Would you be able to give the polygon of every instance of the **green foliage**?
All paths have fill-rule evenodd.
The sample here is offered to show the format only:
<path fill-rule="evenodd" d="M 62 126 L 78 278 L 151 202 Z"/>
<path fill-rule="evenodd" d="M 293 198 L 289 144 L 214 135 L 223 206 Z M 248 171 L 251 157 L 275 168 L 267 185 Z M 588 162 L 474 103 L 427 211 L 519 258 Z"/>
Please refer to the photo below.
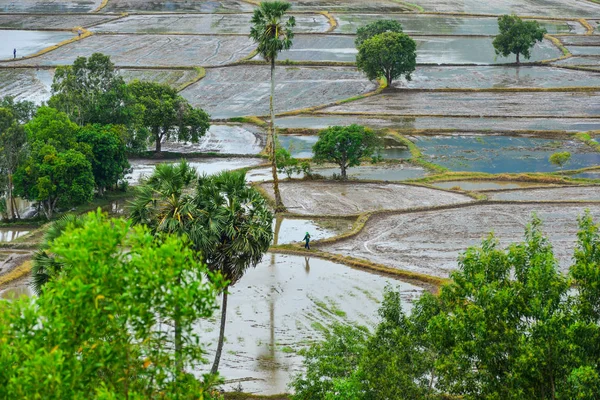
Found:
<path fill-rule="evenodd" d="M 539 25 L 538 21 L 524 21 L 516 15 L 504 15 L 498 18 L 498 24 L 500 33 L 496 37 L 493 42 L 496 54 L 505 57 L 511 54 L 515 54 L 517 63 L 519 63 L 521 54 L 528 60 L 531 56 L 530 51 L 536 42 L 541 42 L 547 31 Z"/>
<path fill-rule="evenodd" d="M 407 35 L 403 33 L 391 32 L 386 32 L 367 39 L 360 45 L 357 57 L 357 68 L 361 71 L 365 73 L 370 80 L 374 80 L 380 77 L 384 77 L 387 81 L 388 86 L 391 86 L 393 81 L 403 76 L 409 81 L 411 80 L 411 73 L 415 70 L 416 64 L 416 43 Z"/>
<path fill-rule="evenodd" d="M 119 181 L 123 179 L 127 171 L 130 167 L 126 154 L 126 145 L 123 139 L 122 131 L 125 129 L 121 126 L 106 125 L 104 126 L 96 124 L 86 126 L 80 129 L 77 138 L 79 143 L 84 143 L 89 145 L 92 154 L 91 159 L 92 170 L 96 186 L 100 195 L 104 193 L 105 189 L 111 187 L 115 187 Z"/>
<path fill-rule="evenodd" d="M 14 97 L 10 96 L 6 96 L 0 99 L 0 108 L 5 108 L 9 110 L 13 115 L 16 119 L 19 124 L 25 124 L 35 116 L 36 111 L 37 107 L 33 102 L 29 101 L 15 101 Z"/>
<path fill-rule="evenodd" d="M 291 5 L 286 2 L 273 1 L 271 2 L 261 2 L 258 8 L 255 9 L 251 21 L 252 26 L 250 32 L 250 37 L 254 42 L 258 44 L 257 51 L 264 59 L 274 65 L 274 63 L 279 53 L 284 50 L 288 50 L 292 45 L 292 40 L 294 36 L 292 29 L 295 25 L 295 19 L 292 15 L 284 24 L 282 20 L 287 11 L 290 9 Z"/>
<path fill-rule="evenodd" d="M 552 154 L 549 158 L 549 162 L 554 165 L 559 166 L 562 170 L 564 165 L 565 165 L 570 161 L 571 157 L 571 153 L 567 151 L 568 152 L 559 152 Z"/>
<path fill-rule="evenodd" d="M 314 156 L 313 160 L 318 163 L 329 162 L 333 162 L 340 166 L 342 179 L 347 179 L 347 168 L 360 165 L 363 158 L 373 157 L 373 161 L 377 161 L 379 150 L 381 147 L 381 140 L 372 130 L 358 125 L 354 124 L 346 127 L 338 126 L 330 127 L 320 132 L 318 142 L 313 146 Z"/>
<path fill-rule="evenodd" d="M 19 216 L 13 195 L 13 177 L 20 163 L 25 159 L 27 151 L 27 138 L 23 126 L 21 122 L 21 118 L 27 119 L 22 115 L 24 110 L 19 111 L 19 107 L 24 103 L 13 103 L 11 98 L 4 98 L 0 104 L 4 104 L 8 107 L 0 108 L 0 195 L 6 194 L 3 202 L 4 208 L 1 213 L 10 219 L 14 219 Z"/>
<path fill-rule="evenodd" d="M 292 157 L 289 151 L 284 148 L 279 147 L 276 151 L 276 163 L 278 172 L 284 172 L 289 180 L 294 173 L 301 172 L 301 170 L 299 167 L 299 162 L 296 158 Z"/>
<path fill-rule="evenodd" d="M 568 276 L 561 274 L 550 244 L 541 231 L 541 222 L 536 216 L 526 229 L 525 241 L 502 249 L 493 235 L 484 240 L 481 246 L 468 249 L 459 259 L 459 270 L 452 274 L 452 281 L 441 288 L 439 296 L 426 293 L 415 303 L 410 317 L 402 313 L 400 294 L 387 288 L 380 312 L 381 320 L 374 333 L 369 334 L 363 346 L 355 348 L 352 357 L 359 360 L 341 374 L 338 369 L 346 364 L 336 358 L 344 352 L 333 346 L 337 341 L 351 343 L 349 334 L 339 333 L 307 351 L 305 361 L 306 373 L 296 378 L 293 383 L 298 399 L 344 398 L 346 394 L 335 391 L 347 391 L 351 399 L 435 399 L 450 395 L 466 399 L 598 399 L 600 384 L 600 231 L 588 213 L 579 219 L 580 230 L 573 265 Z"/>
<path fill-rule="evenodd" d="M 167 85 L 151 82 L 135 81 L 128 85 L 129 90 L 140 110 L 141 120 L 140 124 L 148 129 L 156 146 L 156 152 L 160 154 L 162 141 L 171 139 L 173 137 L 180 141 L 198 142 L 200 137 L 204 135 L 210 126 L 208 114 L 200 109 L 195 109 L 182 97 L 178 95 L 176 90 Z"/>
<path fill-rule="evenodd" d="M 48 107 L 41 107 L 38 111 L 36 117 L 25 125 L 30 151 L 29 157 L 21 164 L 15 174 L 14 179 L 15 194 L 31 201 L 39 202 L 46 217 L 51 219 L 55 210 L 58 206 L 70 206 L 84 203 L 92 200 L 95 184 L 91 164 L 87 157 L 91 155 L 91 150 L 88 145 L 77 142 L 78 126 L 70 121 L 66 114 Z"/>
<path fill-rule="evenodd" d="M 200 264 L 184 239 L 176 236 L 155 236 L 143 227 L 130 228 L 130 224 L 122 220 L 108 220 L 99 212 L 86 217 L 82 226 L 68 225 L 62 235 L 54 240 L 49 250 L 64 267 L 63 272 L 47 284 L 43 295 L 33 302 L 26 299 L 12 302 L 0 300 L 0 369 L 0 398 L 137 399 L 157 398 L 172 399 L 212 399 L 211 390 L 216 378 L 208 375 L 198 379 L 183 371 L 196 369 L 202 361 L 201 342 L 194 328 L 199 319 L 210 317 L 215 309 L 215 296 L 223 286 L 223 281 Z M 184 339 L 179 353 L 173 353 L 173 330 L 167 326 L 175 320 L 179 325 Z"/>
<path fill-rule="evenodd" d="M 391 20 L 381 20 L 370 23 L 368 25 L 358 28 L 356 32 L 356 36 L 355 43 L 357 48 L 360 48 L 363 42 L 377 35 L 387 32 L 403 33 L 402 25 L 398 21 L 390 19 Z"/>

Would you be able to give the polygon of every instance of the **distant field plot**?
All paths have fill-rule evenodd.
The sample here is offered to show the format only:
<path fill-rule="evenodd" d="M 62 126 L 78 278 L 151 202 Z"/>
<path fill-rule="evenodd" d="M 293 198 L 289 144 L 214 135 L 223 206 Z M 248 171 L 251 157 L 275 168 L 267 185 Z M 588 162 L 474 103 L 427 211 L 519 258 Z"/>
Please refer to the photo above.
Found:
<path fill-rule="evenodd" d="M 64 0 L 0 0 L 0 12 L 14 12 L 37 13 L 86 13 L 94 10 L 101 4 L 102 0 L 76 0 L 72 1 Z"/>
<path fill-rule="evenodd" d="M 551 186 L 545 183 L 513 181 L 507 181 L 493 180 L 489 181 L 483 180 L 471 180 L 467 181 L 447 181 L 430 183 L 431 185 L 439 188 L 450 189 L 459 188 L 463 190 L 474 191 L 496 190 L 503 189 L 513 189 L 543 186 Z"/>
<path fill-rule="evenodd" d="M 497 15 L 504 14 L 516 14 L 522 16 L 576 17 L 597 17 L 600 13 L 600 5 L 589 1 L 569 0 L 496 0 L 492 1 L 470 0 L 411 0 L 412 3 L 422 7 L 427 11 L 493 14 Z"/>
<path fill-rule="evenodd" d="M 564 201 L 568 200 L 581 201 L 600 201 L 600 186 L 592 187 L 568 187 L 544 189 L 526 190 L 514 190 L 498 192 L 487 192 L 488 198 L 492 200 L 511 201 L 538 201 L 542 199 L 545 201 Z"/>
<path fill-rule="evenodd" d="M 252 14 L 152 14 L 150 15 L 134 15 L 94 27 L 91 31 L 117 33 L 186 33 L 209 34 L 249 34 Z M 330 26 L 326 17 L 320 14 L 294 16 L 296 20 L 295 32 L 327 32 Z"/>
<path fill-rule="evenodd" d="M 386 210 L 401 210 L 411 208 L 466 203 L 473 201 L 470 197 L 460 194 L 422 187 L 397 184 L 373 183 L 341 182 L 337 183 L 312 181 L 305 181 L 301 182 L 280 182 L 279 186 L 284 204 L 289 212 L 307 215 L 333 215 L 356 214 L 369 211 Z M 270 189 L 273 185 L 265 183 L 263 187 Z"/>
<path fill-rule="evenodd" d="M 458 256 L 470 246 L 480 245 L 482 239 L 494 232 L 502 247 L 523 240 L 526 225 L 531 221 L 532 214 L 536 212 L 543 222 L 542 229 L 549 239 L 563 271 L 566 271 L 571 264 L 578 229 L 577 218 L 589 208 L 596 222 L 600 219 L 600 205 L 539 204 L 515 205 L 475 205 L 461 208 L 376 217 L 370 220 L 363 231 L 349 240 L 319 247 L 326 251 L 368 260 L 401 269 L 444 277 L 448 277 L 450 272 L 458 268 Z"/>
<path fill-rule="evenodd" d="M 258 154 L 263 150 L 266 140 L 265 132 L 261 129 L 253 125 L 246 125 L 242 126 L 232 125 L 216 125 L 212 125 L 205 136 L 201 137 L 199 143 L 173 142 L 163 142 L 162 147 L 163 151 L 168 151 L 182 153 L 200 152 L 209 153 L 234 154 Z M 149 150 L 153 150 L 153 146 L 150 146 Z"/>
<path fill-rule="evenodd" d="M 439 129 L 453 129 L 461 132 L 476 130 L 500 131 L 523 130 L 547 131 L 554 130 L 576 132 L 595 130 L 600 130 L 600 119 L 566 119 L 545 117 L 541 118 L 473 118 L 459 117 L 455 118 L 439 117 L 377 117 L 355 116 L 319 115 L 303 115 L 297 116 L 281 117 L 277 119 L 277 126 L 281 128 L 300 128 L 321 129 L 335 125 L 345 125 L 354 123 L 368 126 L 375 129 L 380 128 L 386 128 L 402 130 Z"/>
<path fill-rule="evenodd" d="M 12 96 L 21 101 L 25 100 L 32 101 L 38 104 L 49 99 L 54 70 L 42 69 L 37 70 L 32 68 L 22 69 L 5 68 L 0 70 L 0 97 L 8 96 Z"/>
<path fill-rule="evenodd" d="M 569 51 L 575 56 L 595 56 L 600 57 L 600 46 L 568 46 Z"/>
<path fill-rule="evenodd" d="M 367 1 L 361 0 L 291 0 L 288 2 L 292 4 L 292 9 L 296 11 L 308 11 L 312 10 L 329 11 L 375 11 L 382 12 L 387 11 L 400 12 L 413 10 L 414 8 L 393 0 L 371 0 Z"/>
<path fill-rule="evenodd" d="M 37 15 L 15 14 L 4 14 L 0 16 L 0 28 L 23 29 L 72 29 L 79 26 L 84 27 L 95 24 L 109 21 L 117 17 L 116 16 L 96 15 Z"/>
<path fill-rule="evenodd" d="M 516 61 L 514 56 L 496 58 L 492 43 L 493 38 L 479 37 L 414 37 L 417 44 L 417 63 L 450 64 L 477 64 L 512 63 Z M 294 45 L 290 50 L 282 52 L 279 58 L 283 60 L 288 59 L 294 61 L 312 61 L 355 62 L 357 52 L 354 42 L 355 38 L 351 36 L 319 35 L 297 35 L 294 41 Z M 557 58 L 563 54 L 549 41 L 545 40 L 535 45 L 530 62 Z"/>
<path fill-rule="evenodd" d="M 74 34 L 70 32 L 50 31 L 7 30 L 0 30 L 0 60 L 14 59 L 13 48 L 17 51 L 17 58 L 32 55 L 39 51 L 63 41 L 73 38 Z"/>
<path fill-rule="evenodd" d="M 547 92 L 543 93 L 527 92 L 445 92 L 409 92 L 397 90 L 345 104 L 325 108 L 320 112 L 375 113 L 379 113 L 403 115 L 424 115 L 431 114 L 436 115 L 495 116 L 541 116 L 556 117 L 565 116 L 569 117 L 578 116 L 600 116 L 600 92 Z"/>
<path fill-rule="evenodd" d="M 595 28 L 594 33 L 599 34 L 600 34 L 600 20 L 588 20 L 589 23 Z"/>
<path fill-rule="evenodd" d="M 127 82 L 137 80 L 151 82 L 156 82 L 169 85 L 175 88 L 179 87 L 187 82 L 189 82 L 198 76 L 198 71 L 191 69 L 182 69 L 178 70 L 170 69 L 119 69 L 118 72 Z"/>
<path fill-rule="evenodd" d="M 204 66 L 219 65 L 234 62 L 248 55 L 255 47 L 249 38 L 241 36 L 207 36 L 171 35 L 95 35 L 59 48 L 34 59 L 18 62 L 25 65 L 62 65 L 71 64 L 79 56 L 90 57 L 93 53 L 100 52 L 110 56 L 112 61 L 118 66 L 150 66 L 154 67 L 169 66 Z"/>
<path fill-rule="evenodd" d="M 493 173 L 552 172 L 559 171 L 558 167 L 551 164 L 548 159 L 550 155 L 558 151 L 569 151 L 572 157 L 567 169 L 577 169 L 600 165 L 600 154 L 580 141 L 573 139 L 554 139 L 529 137 L 490 135 L 472 135 L 465 134 L 448 136 L 415 136 L 411 138 L 422 152 L 426 160 L 448 168 L 454 171 L 467 171 Z"/>
<path fill-rule="evenodd" d="M 437 15 L 385 14 L 336 14 L 335 17 L 338 22 L 336 32 L 352 34 L 359 28 L 375 21 L 386 19 L 394 19 L 401 23 L 404 32 L 410 35 L 414 34 L 425 35 L 498 35 L 498 28 L 497 17 L 468 17 Z M 569 33 L 582 34 L 587 31 L 580 23 L 572 21 L 561 21 L 539 20 L 540 24 L 550 33 Z"/>
<path fill-rule="evenodd" d="M 564 45 L 568 46 L 572 45 L 577 46 L 577 45 L 592 46 L 600 46 L 600 35 L 573 35 L 571 36 L 560 36 L 560 40 Z"/>
<path fill-rule="evenodd" d="M 600 67 L 600 55 L 598 56 L 582 56 L 570 57 L 556 62 L 553 64 L 560 65 L 577 66 Z"/>
<path fill-rule="evenodd" d="M 227 118 L 246 115 L 266 115 L 269 111 L 270 73 L 269 66 L 236 66 L 232 67 L 208 69 L 205 78 L 181 92 L 191 103 L 206 110 L 214 118 Z M 276 80 L 277 86 L 275 107 L 277 112 L 287 111 L 324 104 L 362 94 L 375 89 L 376 85 L 367 80 L 353 68 L 333 67 L 329 68 L 283 67 L 276 68 Z"/>
<path fill-rule="evenodd" d="M 134 11 L 157 12 L 183 12 L 187 11 L 194 12 L 220 13 L 227 12 L 235 13 L 240 12 L 249 12 L 253 10 L 253 6 L 249 3 L 241 0 L 197 0 L 193 1 L 185 0 L 109 0 L 108 5 L 102 10 L 105 12 L 123 12 Z"/>

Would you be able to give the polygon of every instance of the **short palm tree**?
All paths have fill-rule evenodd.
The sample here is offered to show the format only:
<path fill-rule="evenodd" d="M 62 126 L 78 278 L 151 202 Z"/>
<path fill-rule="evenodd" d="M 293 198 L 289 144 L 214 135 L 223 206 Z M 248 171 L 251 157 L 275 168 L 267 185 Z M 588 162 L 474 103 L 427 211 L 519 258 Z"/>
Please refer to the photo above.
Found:
<path fill-rule="evenodd" d="M 224 172 L 217 175 L 200 177 L 195 201 L 199 218 L 190 234 L 191 239 L 203 256 L 209 269 L 220 272 L 228 283 L 228 287 L 238 282 L 250 267 L 255 267 L 262 259 L 273 239 L 272 215 L 265 200 L 256 189 L 250 187 L 246 184 L 244 172 Z M 211 373 L 217 373 L 223 346 L 226 318 L 228 293 L 226 288 L 223 293 L 222 311 L 219 339 Z"/>
<path fill-rule="evenodd" d="M 279 191 L 276 160 L 275 154 L 276 148 L 275 116 L 274 107 L 275 75 L 275 62 L 278 55 L 281 51 L 289 49 L 292 45 L 292 40 L 294 36 L 292 29 L 295 25 L 295 19 L 291 15 L 284 24 L 283 19 L 284 16 L 291 6 L 289 3 L 277 1 L 272 2 L 262 2 L 254 12 L 251 22 L 252 24 L 250 36 L 258 45 L 257 51 L 266 61 L 270 63 L 271 69 L 270 110 L 270 117 L 269 132 L 266 149 L 271 159 L 274 184 L 274 191 L 276 203 L 276 212 L 284 211 L 284 208 Z"/>

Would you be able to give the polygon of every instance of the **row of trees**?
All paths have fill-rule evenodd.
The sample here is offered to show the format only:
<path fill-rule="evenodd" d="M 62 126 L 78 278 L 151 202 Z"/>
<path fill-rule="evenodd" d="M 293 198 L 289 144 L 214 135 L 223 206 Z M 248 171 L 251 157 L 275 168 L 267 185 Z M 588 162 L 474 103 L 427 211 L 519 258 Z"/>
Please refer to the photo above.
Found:
<path fill-rule="evenodd" d="M 326 336 L 325 341 L 310 348 L 305 355 L 306 372 L 294 379 L 295 399 L 325 399 L 440 399 L 455 396 L 466 399 L 600 399 L 600 230 L 587 212 L 579 221 L 580 227 L 574 261 L 568 276 L 562 274 L 549 242 L 542 234 L 540 220 L 535 217 L 526 230 L 525 241 L 502 250 L 492 235 L 478 247 L 468 249 L 459 259 L 459 270 L 452 274 L 452 281 L 442 287 L 438 296 L 426 292 L 413 306 L 410 317 L 403 312 L 399 293 L 388 287 L 379 313 L 382 320 L 373 333 L 363 328 L 337 326 Z"/>

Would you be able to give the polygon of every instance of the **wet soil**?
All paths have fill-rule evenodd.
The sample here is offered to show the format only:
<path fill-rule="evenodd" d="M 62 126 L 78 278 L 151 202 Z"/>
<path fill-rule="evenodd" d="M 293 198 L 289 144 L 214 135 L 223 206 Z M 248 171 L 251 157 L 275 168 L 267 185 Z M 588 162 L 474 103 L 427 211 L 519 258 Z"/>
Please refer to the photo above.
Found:
<path fill-rule="evenodd" d="M 266 134 L 262 129 L 252 125 L 212 125 L 203 137 L 201 137 L 199 143 L 181 142 L 169 141 L 162 144 L 163 151 L 183 153 L 203 153 L 239 154 L 243 155 L 258 154 L 263 150 L 266 140 Z M 153 145 L 148 149 L 153 151 Z"/>
<path fill-rule="evenodd" d="M 492 181 L 476 180 L 478 181 L 451 181 L 430 183 L 431 185 L 437 187 L 445 189 L 451 189 L 458 188 L 462 190 L 471 191 L 500 190 L 501 189 L 513 189 L 526 188 L 540 186 L 551 186 L 544 183 L 528 182 Z"/>
<path fill-rule="evenodd" d="M 94 10 L 101 4 L 102 0 L 77 0 L 73 1 L 69 0 L 0 0 L 0 12 L 12 13 L 16 12 L 21 13 L 86 13 Z"/>
<path fill-rule="evenodd" d="M 218 13 L 228 12 L 232 13 L 241 12 L 250 12 L 254 9 L 250 3 L 239 0 L 198 0 L 194 1 L 182 0 L 171 0 L 167 1 L 161 0 L 110 0 L 107 5 L 103 10 L 105 12 L 144 11 L 151 12 L 181 12 L 190 11 L 195 12 Z"/>
<path fill-rule="evenodd" d="M 487 195 L 490 200 L 509 201 L 600 201 L 600 185 L 593 187 L 570 187 L 543 189 L 527 190 L 513 190 L 501 192 L 488 192 Z"/>
<path fill-rule="evenodd" d="M 118 16 L 94 15 L 37 15 L 15 14 L 4 14 L 0 16 L 0 28 L 23 29 L 73 29 L 76 27 L 86 27 L 100 23 L 110 21 Z"/>

